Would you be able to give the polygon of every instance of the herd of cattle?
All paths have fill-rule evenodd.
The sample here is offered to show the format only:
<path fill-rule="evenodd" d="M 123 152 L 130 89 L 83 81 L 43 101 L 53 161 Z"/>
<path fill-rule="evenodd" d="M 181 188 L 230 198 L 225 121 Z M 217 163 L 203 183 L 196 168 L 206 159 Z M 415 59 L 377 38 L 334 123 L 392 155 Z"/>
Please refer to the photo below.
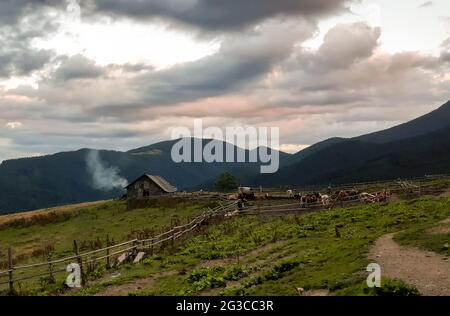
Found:
<path fill-rule="evenodd" d="M 282 198 L 286 198 L 299 200 L 301 207 L 310 204 L 319 204 L 327 206 L 338 201 L 357 201 L 363 203 L 367 203 L 386 202 L 390 197 L 390 192 L 386 190 L 374 193 L 360 192 L 355 189 L 353 190 L 342 190 L 333 192 L 329 194 L 323 194 L 316 192 L 309 194 L 294 193 L 293 190 L 287 190 L 286 195 Z M 229 195 L 227 200 L 251 200 L 272 199 L 281 198 L 281 196 L 272 196 L 267 193 L 256 193 L 249 187 L 240 187 L 237 193 Z"/>

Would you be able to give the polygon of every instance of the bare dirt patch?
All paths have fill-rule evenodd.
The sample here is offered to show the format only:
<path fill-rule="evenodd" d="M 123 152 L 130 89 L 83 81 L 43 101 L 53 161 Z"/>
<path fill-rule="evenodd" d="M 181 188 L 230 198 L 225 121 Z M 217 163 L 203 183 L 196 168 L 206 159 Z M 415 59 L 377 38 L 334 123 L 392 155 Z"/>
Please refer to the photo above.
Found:
<path fill-rule="evenodd" d="M 329 296 L 330 294 L 331 293 L 327 290 L 323 289 L 313 289 L 303 292 L 299 291 L 299 294 L 302 296 Z"/>
<path fill-rule="evenodd" d="M 450 295 L 450 260 L 446 257 L 430 251 L 424 251 L 414 248 L 401 246 L 394 242 L 393 237 L 394 234 L 387 234 L 378 239 L 369 254 L 369 259 L 380 264 L 382 276 L 401 280 L 416 287 L 422 295 L 433 296 L 446 296 Z"/>
<path fill-rule="evenodd" d="M 450 233 L 450 218 L 448 218 L 440 222 L 438 226 L 432 228 L 427 230 L 427 233 L 432 234 L 446 234 Z"/>
<path fill-rule="evenodd" d="M 169 271 L 155 274 L 150 277 L 137 279 L 131 282 L 118 285 L 109 286 L 103 291 L 96 294 L 95 296 L 118 296 L 127 294 L 131 292 L 138 291 L 142 289 L 148 288 L 153 286 L 155 282 L 158 278 L 170 276 L 175 275 L 178 271 Z"/>
<path fill-rule="evenodd" d="M 446 226 L 440 226 L 427 230 L 427 233 L 432 234 L 446 234 L 450 233 L 450 225 Z"/>

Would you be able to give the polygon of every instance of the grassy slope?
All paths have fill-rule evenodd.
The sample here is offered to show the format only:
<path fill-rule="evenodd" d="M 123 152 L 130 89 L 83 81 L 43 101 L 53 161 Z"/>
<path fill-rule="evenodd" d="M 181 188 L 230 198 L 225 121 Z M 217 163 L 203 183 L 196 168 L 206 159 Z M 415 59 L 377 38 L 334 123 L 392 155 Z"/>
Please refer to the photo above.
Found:
<path fill-rule="evenodd" d="M 67 211 L 64 207 L 62 211 L 55 210 L 53 214 L 60 214 L 53 218 L 51 223 L 45 224 L 33 224 L 32 217 L 19 218 L 6 223 L 7 227 L 0 228 L 0 270 L 6 269 L 7 249 L 10 245 L 13 250 L 14 262 L 22 264 L 26 263 L 47 261 L 49 257 L 42 253 L 45 248 L 51 246 L 52 250 L 49 258 L 54 259 L 73 255 L 72 248 L 73 240 L 77 240 L 79 246 L 86 245 L 82 251 L 88 251 L 95 247 L 106 246 L 106 235 L 109 234 L 110 239 L 116 242 L 133 239 L 135 235 L 145 229 L 149 229 L 158 232 L 163 228 L 170 225 L 171 219 L 175 214 L 182 219 L 198 215 L 203 208 L 203 204 L 182 203 L 172 207 L 159 207 L 127 211 L 125 201 L 110 201 L 101 204 L 77 208 Z M 50 214 L 46 212 L 42 215 L 46 218 Z M 90 247 L 89 242 L 95 246 Z M 32 286 L 36 286 L 37 280 Z M 24 286 L 28 288 L 28 283 Z"/>
<path fill-rule="evenodd" d="M 450 199 L 432 199 L 422 198 L 413 201 L 397 203 L 384 206 L 372 205 L 349 209 L 340 209 L 303 216 L 275 217 L 267 217 L 249 216 L 227 221 L 220 225 L 209 227 L 204 235 L 191 238 L 179 246 L 179 252 L 146 259 L 143 264 L 126 266 L 119 271 L 120 275 L 115 278 L 107 277 L 78 293 L 86 295 L 101 292 L 109 286 L 123 284 L 138 278 L 148 277 L 148 283 L 143 283 L 140 287 L 121 294 L 146 295 L 199 295 L 203 294 L 242 295 L 297 295 L 296 287 L 308 289 L 326 289 L 338 295 L 352 295 L 369 294 L 364 287 L 366 275 L 365 268 L 369 262 L 366 258 L 367 251 L 372 243 L 383 234 L 435 223 L 450 215 Z M 334 231 L 337 224 L 341 237 L 337 238 Z"/>
<path fill-rule="evenodd" d="M 413 246 L 419 248 L 432 251 L 443 254 L 443 255 L 450 256 L 450 233 L 429 233 L 434 228 L 442 227 L 433 223 L 425 223 L 425 224 L 405 230 L 394 236 L 394 240 L 400 244 L 405 245 Z"/>
<path fill-rule="evenodd" d="M 80 208 L 74 211 L 71 218 L 63 221 L 44 225 L 33 225 L 29 227 L 18 228 L 12 227 L 0 230 L 0 249 L 4 252 L 9 245 L 13 247 L 15 253 L 20 253 L 29 252 L 40 247 L 47 245 L 52 245 L 55 249 L 53 253 L 54 258 L 62 255 L 71 254 L 73 240 L 77 240 L 79 244 L 83 241 L 99 239 L 104 242 L 108 233 L 116 242 L 127 240 L 127 235 L 134 231 L 141 230 L 145 228 L 153 228 L 158 231 L 163 226 L 170 225 L 170 220 L 171 216 L 178 214 L 184 217 L 188 217 L 198 215 L 202 207 L 201 205 L 188 205 L 184 207 L 180 205 L 173 208 L 164 208 L 142 209 L 127 211 L 125 202 L 112 201 L 99 205 Z M 1 256 L 6 256 L 3 252 Z"/>
<path fill-rule="evenodd" d="M 116 294 L 157 295 L 200 295 L 204 294 L 275 295 L 297 295 L 296 288 L 315 289 L 327 289 L 336 294 L 364 294 L 367 261 L 366 254 L 374 240 L 385 233 L 429 227 L 450 216 L 450 199 L 421 198 L 415 200 L 382 206 L 370 205 L 346 209 L 340 209 L 301 216 L 271 217 L 263 216 L 245 216 L 205 227 L 200 235 L 186 239 L 170 251 L 147 259 L 138 265 L 128 264 L 116 270 L 106 271 L 101 267 L 89 276 L 91 280 L 86 288 L 73 294 L 88 295 L 97 293 L 137 280 L 148 280 L 137 287 Z M 26 228 L 9 228 L 0 230 L 1 249 L 4 253 L 6 245 L 13 244 L 15 250 L 26 251 L 31 243 L 35 247 L 47 243 L 55 243 L 55 256 L 70 253 L 72 239 L 91 240 L 98 237 L 103 239 L 107 231 L 118 241 L 126 237 L 132 230 L 169 225 L 171 215 L 191 216 L 199 212 L 201 206 L 195 205 L 173 208 L 126 211 L 123 202 L 109 202 L 99 206 L 87 207 L 77 211 L 75 216 L 63 222 L 44 225 L 36 225 Z M 61 287 L 63 279 L 59 278 L 54 286 L 36 282 L 24 289 L 23 293 L 49 294 Z M 336 237 L 335 226 L 339 228 L 340 238 Z"/>

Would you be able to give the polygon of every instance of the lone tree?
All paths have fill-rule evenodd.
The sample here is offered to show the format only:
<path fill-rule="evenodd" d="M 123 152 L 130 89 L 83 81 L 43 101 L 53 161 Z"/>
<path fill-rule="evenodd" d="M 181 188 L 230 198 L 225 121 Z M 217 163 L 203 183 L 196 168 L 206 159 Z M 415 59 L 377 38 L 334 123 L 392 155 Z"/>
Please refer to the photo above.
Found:
<path fill-rule="evenodd" d="M 238 186 L 237 180 L 235 176 L 228 172 L 223 172 L 225 173 L 220 174 L 217 180 L 214 184 L 216 190 L 220 192 L 225 192 L 233 190 L 237 188 Z"/>

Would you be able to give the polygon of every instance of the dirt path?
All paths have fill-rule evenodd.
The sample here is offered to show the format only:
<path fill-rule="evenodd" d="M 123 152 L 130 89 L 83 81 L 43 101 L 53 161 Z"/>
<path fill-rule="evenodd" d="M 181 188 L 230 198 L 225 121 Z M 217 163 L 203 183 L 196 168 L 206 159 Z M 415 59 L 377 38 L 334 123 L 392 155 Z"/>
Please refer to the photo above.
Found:
<path fill-rule="evenodd" d="M 369 259 L 380 264 L 382 276 L 398 279 L 415 286 L 419 290 L 422 295 L 433 296 L 446 296 L 450 295 L 450 259 L 446 257 L 430 251 L 424 251 L 410 247 L 404 247 L 399 245 L 392 239 L 394 234 L 387 234 L 377 240 L 369 255 Z"/>
<path fill-rule="evenodd" d="M 450 233 L 450 218 L 440 222 L 439 225 L 428 230 L 426 231 L 430 234 L 446 234 Z"/>
<path fill-rule="evenodd" d="M 132 282 L 107 287 L 104 291 L 95 294 L 95 296 L 116 296 L 125 295 L 131 292 L 134 292 L 146 288 L 153 286 L 155 282 L 158 278 L 170 276 L 175 275 L 178 271 L 169 271 L 167 272 L 157 273 L 147 278 L 143 278 L 137 279 Z"/>

